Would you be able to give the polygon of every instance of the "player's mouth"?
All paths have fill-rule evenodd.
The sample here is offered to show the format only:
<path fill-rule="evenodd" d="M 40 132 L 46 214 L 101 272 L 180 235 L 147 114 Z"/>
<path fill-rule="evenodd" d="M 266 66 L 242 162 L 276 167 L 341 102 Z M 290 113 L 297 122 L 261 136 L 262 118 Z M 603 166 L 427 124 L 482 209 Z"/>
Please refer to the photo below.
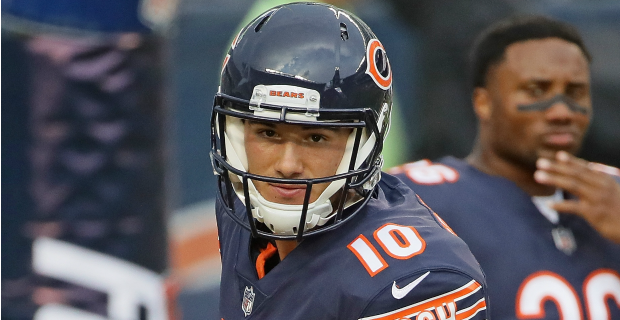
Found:
<path fill-rule="evenodd" d="M 296 184 L 276 184 L 270 183 L 269 185 L 271 190 L 277 197 L 287 199 L 298 199 L 303 200 L 306 192 L 306 185 Z"/>
<path fill-rule="evenodd" d="M 547 133 L 543 135 L 543 140 L 545 144 L 555 147 L 560 148 L 568 148 L 573 147 L 577 143 L 578 137 L 577 133 L 572 131 L 553 131 Z"/>

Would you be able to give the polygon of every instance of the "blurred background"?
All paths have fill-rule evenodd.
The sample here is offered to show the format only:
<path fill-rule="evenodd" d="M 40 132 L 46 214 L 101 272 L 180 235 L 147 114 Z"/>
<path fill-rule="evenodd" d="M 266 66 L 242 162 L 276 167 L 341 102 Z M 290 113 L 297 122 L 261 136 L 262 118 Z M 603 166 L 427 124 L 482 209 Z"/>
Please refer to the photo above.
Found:
<path fill-rule="evenodd" d="M 284 1 L 266 0 L 2 0 L 2 319 L 162 319 L 171 314 L 178 319 L 217 319 L 220 264 L 214 215 L 215 181 L 208 156 L 210 112 L 225 52 L 244 21 Z M 434 1 L 428 0 L 330 0 L 331 3 L 354 12 L 373 29 L 387 50 L 394 73 L 395 115 L 386 151 L 386 167 L 423 158 L 433 159 L 448 154 L 463 157 L 471 150 L 477 125 L 471 108 L 466 55 L 475 36 L 492 22 L 509 15 L 531 13 L 549 15 L 571 23 L 580 30 L 592 54 L 592 89 L 594 117 L 581 157 L 620 168 L 620 2 L 611 0 L 589 1 L 552 0 L 542 1 L 510 0 Z M 175 310 L 162 310 L 160 302 L 177 301 Z M 129 296 L 131 303 L 121 306 L 116 299 Z"/>

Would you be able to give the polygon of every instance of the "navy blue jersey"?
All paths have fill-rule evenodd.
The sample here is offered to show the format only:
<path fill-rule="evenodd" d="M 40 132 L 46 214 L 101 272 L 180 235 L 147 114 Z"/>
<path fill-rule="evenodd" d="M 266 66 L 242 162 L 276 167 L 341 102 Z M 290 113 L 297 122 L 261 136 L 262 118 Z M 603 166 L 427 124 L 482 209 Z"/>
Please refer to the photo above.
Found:
<path fill-rule="evenodd" d="M 404 165 L 390 170 L 409 185 L 468 245 L 481 265 L 487 277 L 490 298 L 493 305 L 492 318 L 500 319 L 620 319 L 620 246 L 603 238 L 584 220 L 576 216 L 560 214 L 559 224 L 553 223 L 541 214 L 527 194 L 511 181 L 501 177 L 488 175 L 479 171 L 462 160 L 447 156 L 436 163 L 424 160 Z M 554 238 L 553 233 L 559 230 L 568 231 L 569 238 Z M 563 239 L 574 244 L 573 251 L 562 251 Z"/>
<path fill-rule="evenodd" d="M 252 239 L 248 231 L 233 221 L 223 209 L 220 198 L 216 206 L 222 263 L 222 273 L 220 289 L 220 313 L 223 320 L 245 319 L 488 319 L 485 279 L 477 262 L 463 241 L 443 227 L 429 209 L 421 204 L 415 194 L 396 178 L 383 174 L 377 193 L 355 217 L 335 230 L 305 239 L 287 256 L 259 280 L 251 248 Z M 245 210 L 240 201 L 236 201 L 237 210 Z"/>

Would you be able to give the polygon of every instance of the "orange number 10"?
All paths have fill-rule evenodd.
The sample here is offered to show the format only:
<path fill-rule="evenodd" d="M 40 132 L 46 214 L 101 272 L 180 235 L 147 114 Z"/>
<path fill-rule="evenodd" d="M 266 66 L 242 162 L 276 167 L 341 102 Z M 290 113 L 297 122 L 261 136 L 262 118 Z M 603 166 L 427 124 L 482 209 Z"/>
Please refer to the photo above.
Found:
<path fill-rule="evenodd" d="M 375 231 L 373 235 L 378 244 L 382 247 L 383 251 L 393 258 L 401 260 L 408 259 L 423 252 L 426 246 L 425 241 L 421 238 L 416 229 L 410 226 L 405 226 L 389 223 L 382 226 Z M 388 264 L 376 248 L 364 235 L 361 234 L 357 237 L 347 247 L 355 254 L 371 276 L 376 275 L 384 269 L 388 267 Z"/>

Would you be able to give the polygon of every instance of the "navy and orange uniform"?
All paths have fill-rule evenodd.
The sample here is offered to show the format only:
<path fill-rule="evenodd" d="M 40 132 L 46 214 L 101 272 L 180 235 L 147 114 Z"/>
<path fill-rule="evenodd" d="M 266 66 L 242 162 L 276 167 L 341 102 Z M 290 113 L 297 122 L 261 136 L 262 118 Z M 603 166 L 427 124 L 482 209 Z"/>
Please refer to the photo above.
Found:
<path fill-rule="evenodd" d="M 425 160 L 411 163 L 389 170 L 408 184 L 434 212 L 440 216 L 468 245 L 485 272 L 489 286 L 489 295 L 493 305 L 491 317 L 497 319 L 620 319 L 620 246 L 603 238 L 583 219 L 574 215 L 560 214 L 556 224 L 542 214 L 533 202 L 531 197 L 510 180 L 481 172 L 460 159 L 445 157 L 435 163 Z"/>
<path fill-rule="evenodd" d="M 223 320 L 245 319 L 488 319 L 488 304 L 485 279 L 479 265 L 463 241 L 442 226 L 429 209 L 423 205 L 411 190 L 394 177 L 384 174 L 374 196 L 362 210 L 349 221 L 332 231 L 306 238 L 280 262 L 274 244 L 265 240 L 252 238 L 250 232 L 239 225 L 226 213 L 219 198 L 216 207 L 222 264 L 222 273 L 220 289 L 220 313 Z M 235 202 L 239 216 L 245 215 L 245 209 L 240 201 Z"/>

